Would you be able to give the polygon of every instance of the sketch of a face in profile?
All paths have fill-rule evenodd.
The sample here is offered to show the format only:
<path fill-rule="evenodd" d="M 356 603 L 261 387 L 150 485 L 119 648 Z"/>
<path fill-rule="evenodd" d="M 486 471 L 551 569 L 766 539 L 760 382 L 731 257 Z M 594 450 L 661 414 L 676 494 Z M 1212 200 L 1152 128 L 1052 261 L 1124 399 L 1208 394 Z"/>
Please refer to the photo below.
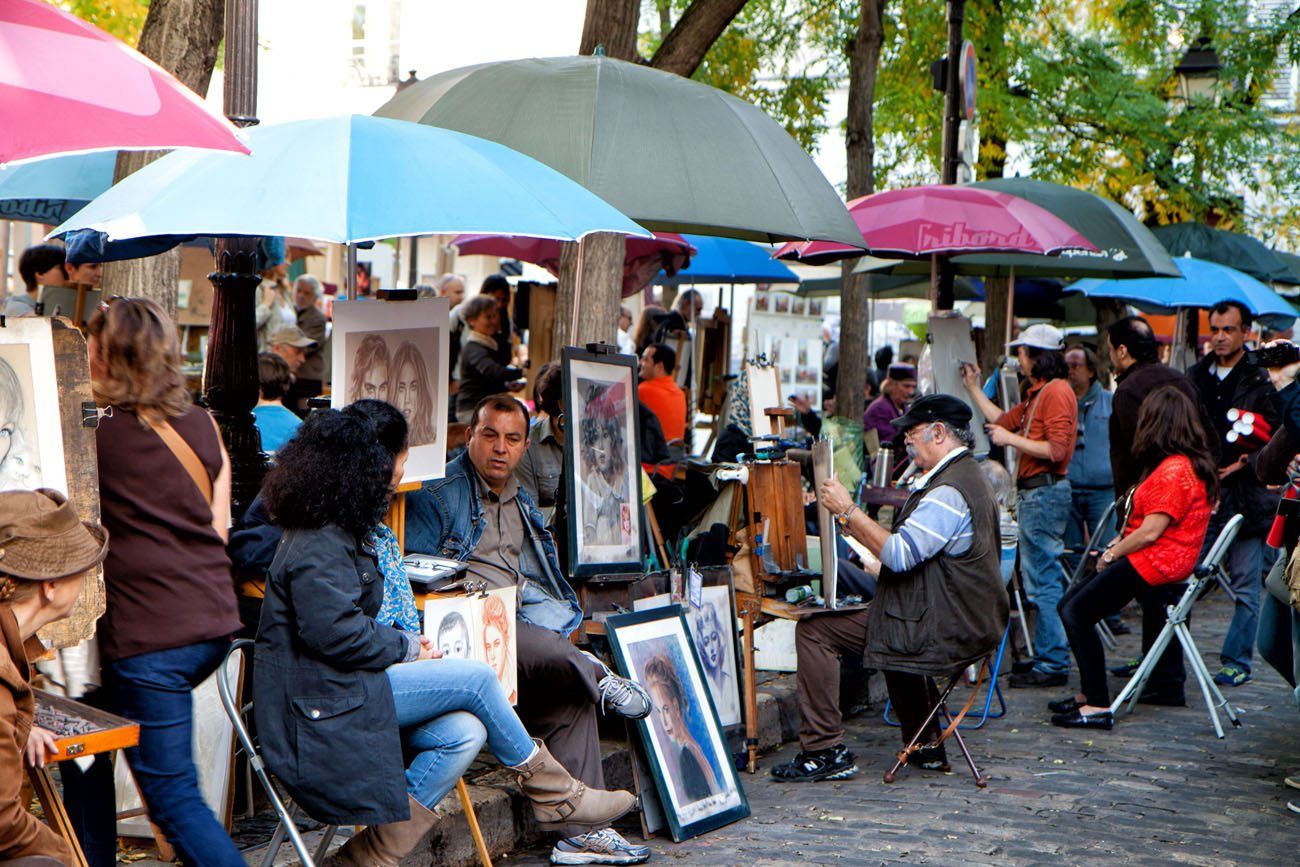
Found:
<path fill-rule="evenodd" d="M 405 416 L 409 427 L 408 442 L 413 448 L 435 442 L 436 432 L 432 422 L 434 411 L 434 401 L 424 356 L 414 342 L 407 340 L 401 343 L 392 358 L 391 367 L 391 388 L 392 402 Z"/>
<path fill-rule="evenodd" d="M 436 642 L 437 648 L 446 658 L 469 659 L 471 655 L 469 626 L 461 612 L 451 611 L 444 616 L 438 627 Z"/>
<path fill-rule="evenodd" d="M 24 409 L 23 390 L 18 376 L 7 361 L 0 359 L 0 490 L 38 487 L 41 483 L 40 468 L 28 450 L 26 432 L 24 428 Z"/>
<path fill-rule="evenodd" d="M 505 604 L 498 596 L 491 596 L 484 602 L 483 613 L 483 631 L 482 636 L 485 660 L 493 670 L 507 695 L 509 702 L 514 704 L 517 699 L 515 664 L 511 652 L 510 640 L 511 620 Z"/>
<path fill-rule="evenodd" d="M 370 333 L 363 338 L 354 355 L 352 365 L 352 374 L 348 398 L 350 402 L 363 398 L 391 402 L 390 358 L 386 342 L 379 333 Z"/>

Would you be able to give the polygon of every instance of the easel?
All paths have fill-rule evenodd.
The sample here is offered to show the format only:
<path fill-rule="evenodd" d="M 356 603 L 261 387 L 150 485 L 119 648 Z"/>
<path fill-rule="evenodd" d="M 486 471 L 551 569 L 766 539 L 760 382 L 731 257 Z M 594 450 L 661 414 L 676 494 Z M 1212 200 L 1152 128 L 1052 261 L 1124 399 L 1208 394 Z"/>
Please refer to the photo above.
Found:
<path fill-rule="evenodd" d="M 462 777 L 457 780 L 456 791 L 466 818 L 475 846 L 482 867 L 492 867 L 492 861 L 465 781 Z M 404 532 L 406 516 L 405 498 L 407 493 L 421 489 L 420 482 L 400 484 L 388 511 L 385 522 L 393 531 L 400 548 L 404 551 Z"/>

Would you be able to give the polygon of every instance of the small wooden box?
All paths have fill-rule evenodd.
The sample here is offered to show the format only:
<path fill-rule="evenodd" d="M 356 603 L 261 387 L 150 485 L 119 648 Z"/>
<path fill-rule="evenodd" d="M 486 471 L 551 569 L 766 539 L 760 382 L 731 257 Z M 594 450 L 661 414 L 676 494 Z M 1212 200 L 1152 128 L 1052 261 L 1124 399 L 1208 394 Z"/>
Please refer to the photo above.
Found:
<path fill-rule="evenodd" d="M 800 468 L 796 462 L 784 461 L 757 462 L 751 466 L 747 492 L 747 505 L 751 539 L 766 531 L 764 543 L 770 552 L 770 559 L 782 571 L 793 571 L 799 563 L 795 557 L 802 558 L 802 566 L 806 568 L 807 547 Z M 754 545 L 755 574 L 768 582 L 778 581 L 777 576 L 770 575 L 760 562 Z"/>
<path fill-rule="evenodd" d="M 139 741 L 139 725 L 132 721 L 69 699 L 40 690 L 33 690 L 36 705 L 34 725 L 49 730 L 55 735 L 58 753 L 52 760 L 59 761 L 136 746 Z"/>

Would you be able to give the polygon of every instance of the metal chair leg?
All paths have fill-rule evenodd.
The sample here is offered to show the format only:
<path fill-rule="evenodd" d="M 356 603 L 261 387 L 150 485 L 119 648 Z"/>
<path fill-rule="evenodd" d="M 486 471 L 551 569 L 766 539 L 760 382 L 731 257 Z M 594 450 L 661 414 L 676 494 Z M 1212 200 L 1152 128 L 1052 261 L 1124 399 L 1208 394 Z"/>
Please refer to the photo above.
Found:
<path fill-rule="evenodd" d="M 918 728 L 911 740 L 900 754 L 891 770 L 886 773 L 883 778 L 885 783 L 893 783 L 897 773 L 908 760 L 912 750 L 916 747 L 925 731 L 940 712 L 948 696 L 955 687 L 961 676 L 960 670 L 951 677 L 946 687 L 940 695 L 938 702 L 933 705 L 926 718 Z"/>

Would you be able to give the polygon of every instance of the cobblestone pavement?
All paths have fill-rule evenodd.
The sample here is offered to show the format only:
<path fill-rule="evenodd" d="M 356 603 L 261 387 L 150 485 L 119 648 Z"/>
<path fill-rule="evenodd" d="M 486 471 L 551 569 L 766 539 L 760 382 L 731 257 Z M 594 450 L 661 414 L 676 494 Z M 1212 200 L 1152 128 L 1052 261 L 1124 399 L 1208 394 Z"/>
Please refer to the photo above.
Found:
<path fill-rule="evenodd" d="M 1069 692 L 1065 690 L 1005 690 L 1009 714 L 965 735 L 979 765 L 992 778 L 987 790 L 977 790 L 954 748 L 952 774 L 905 769 L 892 786 L 880 780 L 898 744 L 898 733 L 873 712 L 849 723 L 848 740 L 862 773 L 841 783 L 779 784 L 769 778 L 771 765 L 794 756 L 795 744 L 762 758 L 757 776 L 741 775 L 752 810 L 751 818 L 679 845 L 658 838 L 652 843 L 657 864 L 760 865 L 787 864 L 1103 864 L 1280 865 L 1300 863 L 1300 816 L 1287 812 L 1288 793 L 1300 800 L 1300 791 L 1285 789 L 1282 778 L 1300 770 L 1300 719 L 1287 686 L 1275 671 L 1257 659 L 1254 682 L 1224 691 L 1244 722 L 1244 728 L 1227 727 L 1225 740 L 1216 740 L 1194 680 L 1188 675 L 1188 708 L 1139 707 L 1112 730 L 1082 733 L 1051 727 L 1044 704 Z M 1218 669 L 1218 651 L 1230 614 L 1230 603 L 1220 594 L 1199 603 L 1191 629 L 1212 673 Z M 501 863 L 544 864 L 547 849 L 541 848 L 502 859 Z M 1137 654 L 1137 634 L 1123 637 L 1113 661 Z"/>

